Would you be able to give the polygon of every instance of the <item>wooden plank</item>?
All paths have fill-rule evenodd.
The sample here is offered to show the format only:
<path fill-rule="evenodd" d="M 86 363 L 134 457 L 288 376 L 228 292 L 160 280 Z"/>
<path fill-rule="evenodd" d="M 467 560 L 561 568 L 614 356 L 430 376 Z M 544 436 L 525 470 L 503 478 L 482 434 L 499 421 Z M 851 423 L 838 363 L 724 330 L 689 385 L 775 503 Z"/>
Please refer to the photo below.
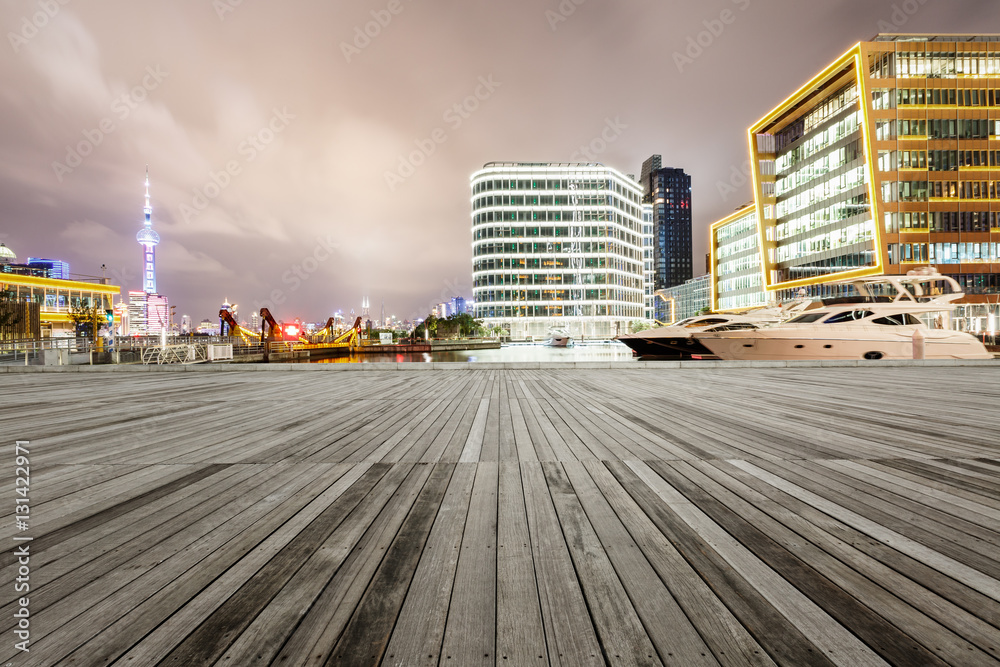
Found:
<path fill-rule="evenodd" d="M 660 662 L 668 663 L 678 661 L 688 665 L 715 665 L 719 664 L 692 624 L 614 512 L 591 477 L 591 469 L 598 475 L 609 476 L 605 467 L 594 462 L 567 462 L 562 464 L 576 497 L 619 580 L 642 624 L 644 636 L 655 645 L 656 653 L 631 656 L 638 662 L 652 662 L 657 655 Z M 636 643 L 633 652 L 642 644 Z"/>
<path fill-rule="evenodd" d="M 525 462 L 521 468 L 530 540 L 548 653 L 549 664 L 556 666 L 560 665 L 575 666 L 605 664 L 597 634 L 590 617 L 576 573 L 554 509 L 540 464 Z"/>
<path fill-rule="evenodd" d="M 303 665 L 324 665 L 370 583 L 434 467 L 427 464 L 416 464 L 399 484 L 395 476 L 407 466 L 395 464 L 389 473 L 398 487 L 371 522 L 361 539 L 355 546 L 285 643 L 274 662 L 278 664 Z M 374 499 L 364 505 L 377 509 L 378 502 Z"/>
<path fill-rule="evenodd" d="M 231 596 L 200 625 L 168 654 L 164 661 L 188 665 L 209 664 L 217 660 L 230 644 L 250 623 L 259 612 L 290 579 L 308 556 L 317 549 L 352 510 L 357 506 L 386 470 L 382 467 L 374 467 L 304 528 L 249 581 Z"/>
<path fill-rule="evenodd" d="M 497 583 L 497 598 L 496 655 L 498 664 L 547 666 L 547 653 L 526 512 L 520 465 L 515 462 L 501 462 L 499 466 L 498 498 L 497 551 L 496 575 Z"/>
<path fill-rule="evenodd" d="M 477 464 L 459 463 L 456 467 L 424 548 L 412 582 L 405 598 L 386 650 L 393 664 L 422 665 L 437 665 L 443 654 L 442 645 L 456 570 L 476 474 Z"/>
<path fill-rule="evenodd" d="M 789 551 L 772 539 L 773 532 L 767 532 L 739 516 L 731 506 L 737 502 L 725 493 L 725 505 L 692 480 L 707 484 L 706 480 L 684 463 L 655 462 L 650 466 L 661 476 L 741 544 L 819 607 L 860 638 L 869 647 L 890 664 L 943 665 L 947 664 L 868 606 L 862 603 L 850 592 L 843 589 L 840 584 L 847 583 L 866 600 L 878 599 L 880 592 L 868 582 L 858 580 L 834 582 L 816 568 L 817 563 L 823 563 L 825 555 L 817 550 L 811 552 L 798 543 Z M 909 622 L 911 616 L 904 610 L 899 619 Z M 812 556 L 808 563 L 803 561 L 804 551 Z"/>
<path fill-rule="evenodd" d="M 116 620 L 73 652 L 86 658 L 80 661 L 109 662 L 128 650 L 124 664 L 152 664 L 163 658 L 173 647 L 261 567 L 271 555 L 290 541 L 303 522 L 308 522 L 362 475 L 364 468 L 335 465 L 327 467 L 315 467 L 296 476 L 275 491 L 268 489 L 267 502 L 259 502 L 256 495 L 247 499 L 252 504 L 234 520 L 229 521 L 193 549 L 176 553 L 150 572 L 148 576 L 170 581 L 139 603 L 136 586 L 122 588 L 102 604 Z M 79 624 L 92 634 L 96 631 L 89 619 L 81 616 Z"/>
<path fill-rule="evenodd" d="M 815 494 L 798 485 L 787 481 L 749 462 L 737 461 L 733 465 L 827 513 L 832 516 L 914 558 L 995 600 L 1000 600 L 1000 581 L 997 580 L 869 519 Z"/>
<path fill-rule="evenodd" d="M 359 605 L 327 661 L 327 665 L 354 664 L 373 664 L 381 661 L 398 614 L 417 565 L 420 554 L 449 483 L 455 464 L 436 464 L 427 482 L 400 528 L 399 532 L 385 556 Z"/>
<path fill-rule="evenodd" d="M 691 466 L 735 495 L 727 496 L 727 506 L 732 507 L 754 525 L 759 525 L 777 540 L 796 553 L 808 556 L 808 562 L 819 568 L 843 588 L 945 660 L 956 655 L 975 655 L 978 651 L 969 640 L 978 638 L 980 647 L 988 650 L 991 632 L 982 621 L 932 593 L 915 581 L 884 565 L 840 538 L 809 521 L 813 515 L 807 507 L 801 511 L 783 506 L 766 495 L 759 481 L 723 464 L 696 463 Z"/>
<path fill-rule="evenodd" d="M 495 462 L 483 462 L 478 464 L 462 541 L 441 652 L 443 663 L 458 665 L 491 665 L 499 661 L 496 655 L 497 533 L 499 464 Z"/>
<path fill-rule="evenodd" d="M 752 585 L 721 556 L 710 542 L 676 513 L 675 506 L 671 506 L 625 462 L 608 462 L 607 466 L 649 518 L 696 572 L 702 577 L 724 604 L 776 663 L 794 665 L 834 665 L 824 652 L 818 650 L 797 625 L 779 611 L 765 595 Z M 718 642 L 722 639 L 703 633 L 707 643 Z"/>

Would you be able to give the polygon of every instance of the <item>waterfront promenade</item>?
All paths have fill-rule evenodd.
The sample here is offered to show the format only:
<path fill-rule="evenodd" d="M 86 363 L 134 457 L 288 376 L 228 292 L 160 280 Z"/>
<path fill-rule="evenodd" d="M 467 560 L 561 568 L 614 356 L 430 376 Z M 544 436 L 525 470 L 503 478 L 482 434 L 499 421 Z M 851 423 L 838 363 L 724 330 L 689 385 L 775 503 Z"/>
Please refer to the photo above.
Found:
<path fill-rule="evenodd" d="M 740 368 L 728 365 L 556 369 L 490 368 L 367 370 L 310 366 L 60 372 L 0 373 L 0 431 L 3 435 L 0 665 L 539 665 L 1000 665 L 1000 367 L 982 363 L 962 366 Z M 30 536 L 30 654 L 16 651 L 15 535 Z M 14 440 L 30 441 L 30 529 L 14 530 Z"/>

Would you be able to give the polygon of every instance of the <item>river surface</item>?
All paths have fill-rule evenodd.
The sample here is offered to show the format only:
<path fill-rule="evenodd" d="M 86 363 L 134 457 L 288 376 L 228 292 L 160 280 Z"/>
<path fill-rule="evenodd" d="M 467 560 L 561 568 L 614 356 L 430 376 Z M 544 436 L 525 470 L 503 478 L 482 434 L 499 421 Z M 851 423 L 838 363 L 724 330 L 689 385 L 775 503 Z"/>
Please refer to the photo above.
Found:
<path fill-rule="evenodd" d="M 345 357 L 315 360 L 311 363 L 352 363 L 407 362 L 421 363 L 432 362 L 586 362 L 611 361 L 632 361 L 634 358 L 631 350 L 623 344 L 615 342 L 609 343 L 595 343 L 576 344 L 567 348 L 553 348 L 538 344 L 516 344 L 506 345 L 499 349 L 396 354 L 354 354 Z"/>

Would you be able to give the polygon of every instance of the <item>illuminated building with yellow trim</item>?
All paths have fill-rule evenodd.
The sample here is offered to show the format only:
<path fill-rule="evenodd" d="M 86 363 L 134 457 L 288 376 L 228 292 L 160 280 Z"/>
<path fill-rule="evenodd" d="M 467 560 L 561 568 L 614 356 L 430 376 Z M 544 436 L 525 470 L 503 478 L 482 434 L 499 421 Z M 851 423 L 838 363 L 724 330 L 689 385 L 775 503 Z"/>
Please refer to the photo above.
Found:
<path fill-rule="evenodd" d="M 763 284 L 756 206 L 749 204 L 710 226 L 710 247 L 711 293 L 709 307 L 716 312 L 735 312 L 766 306 L 768 299 Z"/>
<path fill-rule="evenodd" d="M 114 297 L 120 293 L 120 287 L 112 285 L 20 275 L 0 272 L 0 290 L 11 292 L 16 301 L 30 301 L 40 304 L 41 333 L 43 337 L 73 336 L 75 326 L 71 315 L 73 306 L 82 303 L 88 305 L 97 304 L 101 310 L 112 310 Z"/>
<path fill-rule="evenodd" d="M 930 264 L 961 282 L 967 294 L 966 302 L 986 302 L 986 295 L 1000 293 L 1000 218 L 1000 36 L 946 35 L 882 35 L 855 45 L 748 130 L 764 287 L 780 301 L 803 288 L 815 295 L 831 280 L 878 274 L 902 274 L 915 267 Z"/>

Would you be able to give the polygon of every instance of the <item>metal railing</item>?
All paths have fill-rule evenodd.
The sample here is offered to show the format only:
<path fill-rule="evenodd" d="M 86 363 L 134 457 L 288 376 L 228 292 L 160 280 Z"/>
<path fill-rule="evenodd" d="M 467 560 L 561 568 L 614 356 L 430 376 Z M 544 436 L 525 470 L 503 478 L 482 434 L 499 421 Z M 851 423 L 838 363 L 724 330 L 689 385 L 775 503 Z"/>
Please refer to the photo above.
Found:
<path fill-rule="evenodd" d="M 0 364 L 36 365 L 46 363 L 46 351 L 57 351 L 47 362 L 54 365 L 92 364 L 165 363 L 156 359 L 175 358 L 178 353 L 159 354 L 160 349 L 194 347 L 200 350 L 195 357 L 200 361 L 205 361 L 207 346 L 213 344 L 232 345 L 234 360 L 264 353 L 263 346 L 258 342 L 247 344 L 239 337 L 202 337 L 172 336 L 167 338 L 166 348 L 159 337 L 121 337 L 92 339 L 65 337 L 0 341 Z"/>

